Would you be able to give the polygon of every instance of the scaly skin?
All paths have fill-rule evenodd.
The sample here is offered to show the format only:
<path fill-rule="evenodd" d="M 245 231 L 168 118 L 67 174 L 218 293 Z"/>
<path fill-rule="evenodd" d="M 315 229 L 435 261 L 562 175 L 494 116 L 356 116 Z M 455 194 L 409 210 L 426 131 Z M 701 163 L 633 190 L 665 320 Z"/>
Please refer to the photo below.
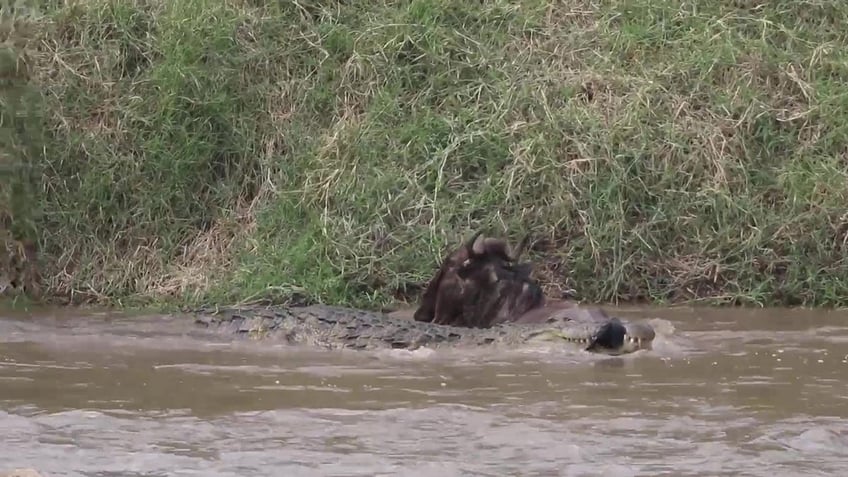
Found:
<path fill-rule="evenodd" d="M 506 323 L 487 328 L 464 328 L 393 318 L 384 314 L 355 309 L 318 305 L 302 307 L 279 306 L 267 307 L 257 306 L 197 309 L 195 323 L 231 333 L 247 335 L 256 338 L 273 338 L 283 340 L 291 344 L 300 344 L 335 349 L 362 349 L 395 348 L 413 350 L 424 345 L 431 348 L 465 346 L 480 346 L 496 344 L 519 345 L 535 341 L 558 341 L 579 344 L 587 351 L 613 355 L 636 352 L 641 349 L 650 349 L 655 335 L 652 327 L 645 323 L 623 322 L 617 318 L 597 317 L 576 320 L 556 315 L 541 323 Z"/>

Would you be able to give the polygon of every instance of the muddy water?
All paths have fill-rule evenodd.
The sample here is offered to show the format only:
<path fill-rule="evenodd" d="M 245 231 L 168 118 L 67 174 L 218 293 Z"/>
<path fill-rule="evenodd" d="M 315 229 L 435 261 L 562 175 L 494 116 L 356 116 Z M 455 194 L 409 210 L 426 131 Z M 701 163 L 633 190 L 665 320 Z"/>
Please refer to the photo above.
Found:
<path fill-rule="evenodd" d="M 589 356 L 579 352 L 538 347 L 512 351 L 470 350 L 355 352 L 297 349 L 266 342 L 239 341 L 193 328 L 189 320 L 172 317 L 135 318 L 93 314 L 77 316 L 51 312 L 0 318 L 0 468 L 33 467 L 54 476 L 310 476 L 437 475 L 712 476 L 847 475 L 848 455 L 848 313 L 798 311 L 677 309 L 673 310 L 622 310 L 624 316 L 656 317 L 661 333 L 653 350 L 621 358 Z"/>

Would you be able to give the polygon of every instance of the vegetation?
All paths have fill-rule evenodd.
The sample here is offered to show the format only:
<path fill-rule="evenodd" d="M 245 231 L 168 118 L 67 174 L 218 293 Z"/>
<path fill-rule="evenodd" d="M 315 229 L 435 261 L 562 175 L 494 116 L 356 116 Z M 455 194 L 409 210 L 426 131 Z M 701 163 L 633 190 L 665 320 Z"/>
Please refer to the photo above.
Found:
<path fill-rule="evenodd" d="M 421 0 L 359 2 L 206 0 L 87 0 L 72 2 L 18 2 L 2 11 L 2 164 L 5 172 L 0 211 L 14 240 L 36 239 L 45 296 L 81 302 L 132 303 L 163 300 L 178 303 L 302 297 L 337 304 L 374 307 L 400 297 L 415 298 L 445 250 L 479 229 L 516 239 L 529 230 L 539 242 L 531 255 L 550 295 L 572 287 L 580 299 L 597 302 L 644 300 L 777 305 L 845 305 L 848 300 L 848 88 L 848 2 L 836 0 L 724 0 L 715 2 L 626 0 L 505 1 Z"/>

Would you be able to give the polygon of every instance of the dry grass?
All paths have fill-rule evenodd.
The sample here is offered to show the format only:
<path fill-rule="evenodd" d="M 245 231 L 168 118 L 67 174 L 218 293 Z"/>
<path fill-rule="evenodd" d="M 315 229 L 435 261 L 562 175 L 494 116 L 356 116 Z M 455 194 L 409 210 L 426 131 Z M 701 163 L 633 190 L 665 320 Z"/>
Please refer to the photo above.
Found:
<path fill-rule="evenodd" d="M 286 299 L 294 296 L 366 307 L 417 294 L 446 249 L 479 228 L 517 238 L 530 229 L 540 242 L 532 257 L 550 294 L 573 288 L 580 298 L 598 302 L 643 300 L 784 305 L 845 305 L 848 288 L 846 199 L 848 195 L 848 47 L 848 5 L 834 0 L 703 3 L 637 0 L 495 1 L 290 2 L 94 0 L 65 5 L 26 18 L 20 10 L 4 15 L 28 28 L 14 31 L 18 82 L 37 92 L 46 114 L 18 120 L 36 128 L 13 134 L 38 145 L 17 156 L 29 175 L 15 210 L 31 224 L 15 233 L 37 235 L 48 294 L 77 301 Z"/>

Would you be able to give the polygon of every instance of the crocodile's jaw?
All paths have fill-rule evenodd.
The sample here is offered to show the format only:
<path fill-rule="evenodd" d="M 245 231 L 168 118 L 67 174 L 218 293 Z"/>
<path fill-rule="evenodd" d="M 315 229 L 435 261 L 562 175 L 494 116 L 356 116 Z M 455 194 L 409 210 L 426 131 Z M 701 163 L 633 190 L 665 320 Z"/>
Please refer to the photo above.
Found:
<path fill-rule="evenodd" d="M 614 348 L 597 347 L 591 351 L 612 355 L 618 355 L 632 353 L 642 350 L 651 350 L 652 348 L 653 339 L 644 338 L 625 335 L 621 346 Z"/>
<path fill-rule="evenodd" d="M 536 331 L 530 334 L 526 338 L 528 342 L 538 341 L 545 342 L 565 342 L 580 345 L 587 351 L 600 354 L 615 356 L 632 353 L 643 350 L 652 350 L 653 337 L 635 337 L 628 334 L 624 335 L 622 343 L 620 345 L 612 347 L 596 345 L 593 338 L 569 336 L 559 330 L 549 329 Z"/>

